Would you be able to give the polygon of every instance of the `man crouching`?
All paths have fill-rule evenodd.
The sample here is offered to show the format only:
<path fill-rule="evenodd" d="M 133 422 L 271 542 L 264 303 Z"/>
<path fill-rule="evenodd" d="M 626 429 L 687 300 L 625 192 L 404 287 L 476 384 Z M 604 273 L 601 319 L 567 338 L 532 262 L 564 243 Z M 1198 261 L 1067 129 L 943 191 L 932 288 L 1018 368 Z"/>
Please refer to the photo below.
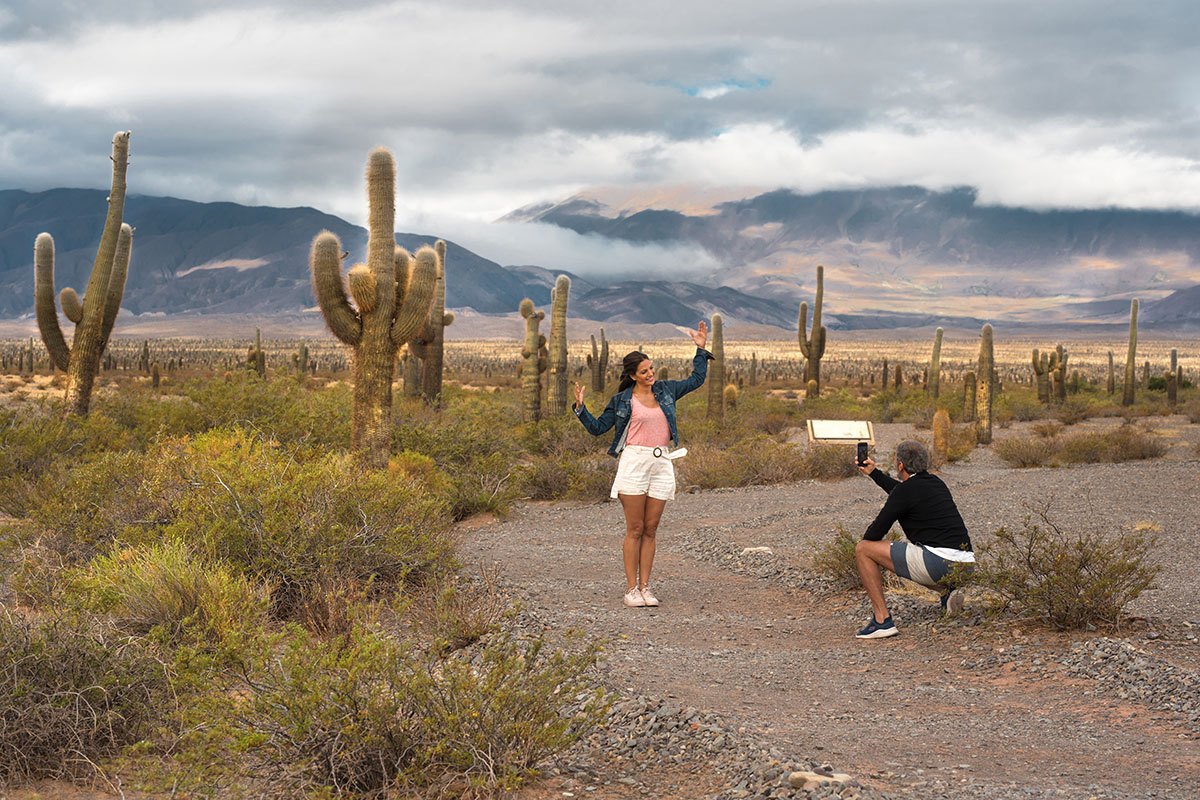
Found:
<path fill-rule="evenodd" d="M 898 633 L 885 603 L 881 568 L 925 586 L 941 590 L 942 610 L 957 613 L 962 608 L 962 594 L 953 584 L 956 577 L 972 569 L 975 560 L 967 529 L 948 488 L 940 478 L 928 472 L 930 458 L 927 449 L 920 442 L 904 441 L 896 447 L 895 465 L 899 481 L 876 469 L 875 462 L 869 458 L 858 467 L 888 494 L 885 504 L 856 547 L 856 564 L 873 609 L 873 617 L 869 624 L 856 634 L 857 638 L 886 638 Z M 892 524 L 898 521 L 908 541 L 882 541 Z"/>

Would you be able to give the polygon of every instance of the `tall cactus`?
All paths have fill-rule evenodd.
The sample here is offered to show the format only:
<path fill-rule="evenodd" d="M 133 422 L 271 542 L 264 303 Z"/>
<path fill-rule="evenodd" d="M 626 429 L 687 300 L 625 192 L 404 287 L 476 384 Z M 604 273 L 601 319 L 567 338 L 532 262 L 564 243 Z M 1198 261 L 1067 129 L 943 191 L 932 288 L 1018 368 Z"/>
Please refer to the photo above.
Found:
<path fill-rule="evenodd" d="M 936 463 L 944 463 L 948 460 L 949 450 L 949 442 L 950 420 L 948 412 L 945 408 L 939 408 L 934 414 L 932 420 L 932 427 L 933 449 Z"/>
<path fill-rule="evenodd" d="M 353 370 L 352 449 L 365 465 L 378 468 L 388 464 L 392 431 L 392 388 L 397 350 L 413 337 L 426 320 L 432 302 L 438 270 L 438 256 L 432 248 L 422 247 L 414 258 L 396 245 L 394 232 L 395 214 L 395 166 L 392 154 L 384 148 L 377 148 L 369 155 L 366 175 L 369 209 L 367 264 L 356 264 L 343 279 L 341 268 L 343 252 L 337 235 L 324 230 L 314 238 L 310 256 L 313 288 L 328 327 L 338 339 L 353 349 Z"/>
<path fill-rule="evenodd" d="M 989 324 L 985 324 L 982 329 L 978 365 L 978 374 L 976 392 L 976 427 L 977 441 L 982 444 L 991 444 L 992 438 L 994 371 L 993 327 Z"/>
<path fill-rule="evenodd" d="M 710 328 L 710 345 L 709 349 L 713 356 L 713 361 L 709 364 L 707 378 L 709 385 L 706 416 L 710 419 L 723 420 L 724 412 L 724 388 L 726 379 L 723 340 L 723 318 L 721 314 L 716 313 L 712 316 Z"/>
<path fill-rule="evenodd" d="M 1035 347 L 1032 351 L 1032 365 L 1035 375 L 1037 396 L 1040 403 L 1049 403 L 1051 394 L 1050 387 L 1050 356 L 1046 353 L 1041 353 Z"/>
<path fill-rule="evenodd" d="M 1177 348 L 1172 348 L 1170 352 L 1170 366 L 1165 375 L 1168 404 L 1171 408 L 1177 405 L 1177 393 L 1179 381 Z"/>
<path fill-rule="evenodd" d="M 571 281 L 567 275 L 559 275 L 551 295 L 551 318 L 550 335 L 548 345 L 549 353 L 547 405 L 550 416 L 560 416 L 567 414 L 568 398 L 567 339 L 566 330 L 568 301 Z"/>
<path fill-rule="evenodd" d="M 963 422 L 974 422 L 976 418 L 977 406 L 977 380 L 974 372 L 967 372 L 964 377 L 963 414 Z"/>
<path fill-rule="evenodd" d="M 1108 355 L 1107 393 L 1111 396 L 1115 393 L 1115 381 L 1114 358 L 1114 353 L 1110 350 Z"/>
<path fill-rule="evenodd" d="M 807 330 L 808 302 L 801 302 L 799 309 L 798 336 L 800 350 L 807 360 L 806 381 L 816 381 L 818 396 L 820 388 L 820 362 L 825 352 L 826 330 L 821 324 L 823 301 L 823 266 L 817 265 L 817 285 L 813 308 L 813 321 L 811 335 Z"/>
<path fill-rule="evenodd" d="M 748 381 L 750 387 L 755 387 L 757 384 L 757 370 L 758 364 L 755 352 L 752 352 L 752 357 L 749 368 Z"/>
<path fill-rule="evenodd" d="M 67 373 L 66 401 L 68 415 L 87 416 L 96 372 L 110 336 L 124 292 L 131 249 L 132 228 L 122 222 L 129 154 L 130 131 L 116 133 L 112 142 L 113 174 L 106 219 L 100 243 L 82 303 L 72 288 L 64 288 L 59 298 L 64 314 L 75 326 L 72 345 L 68 348 L 60 326 L 54 300 L 54 241 L 49 233 L 39 233 L 35 245 L 35 302 L 39 331 L 53 364 Z"/>
<path fill-rule="evenodd" d="M 255 345 L 248 349 L 247 360 L 246 366 L 248 370 L 254 371 L 261 377 L 265 377 L 266 362 L 265 355 L 261 345 L 261 333 L 260 329 L 256 328 L 256 332 Z"/>
<path fill-rule="evenodd" d="M 1122 406 L 1131 406 L 1134 401 L 1136 378 L 1137 319 L 1138 315 L 1138 299 L 1134 297 L 1131 302 L 1128 351 L 1125 372 L 1122 402 Z"/>
<path fill-rule="evenodd" d="M 525 340 L 522 352 L 521 378 L 523 399 L 522 404 L 524 420 L 535 423 L 541 416 L 541 373 L 547 369 L 547 358 L 543 354 L 547 345 L 545 336 L 539 333 L 539 324 L 545 317 L 545 311 L 536 311 L 532 300 L 527 298 L 520 301 L 519 312 L 526 322 Z"/>
<path fill-rule="evenodd" d="M 424 339 L 425 343 L 420 357 L 421 375 L 421 393 L 426 402 L 433 404 L 440 403 L 441 398 L 444 364 L 444 331 L 454 320 L 454 313 L 445 311 L 446 284 L 445 267 L 446 243 L 439 239 L 434 245 L 438 260 L 438 269 L 432 305 L 427 321 L 418 339 Z"/>
<path fill-rule="evenodd" d="M 884 357 L 882 365 L 881 389 L 885 390 L 888 388 L 889 380 L 889 367 L 888 360 Z"/>
<path fill-rule="evenodd" d="M 936 400 L 938 398 L 940 389 L 940 359 L 942 343 L 944 332 L 942 327 L 938 327 L 935 331 L 934 343 L 927 376 L 927 390 L 930 397 Z"/>
<path fill-rule="evenodd" d="M 598 349 L 595 335 L 591 336 L 592 355 L 587 356 L 586 362 L 591 372 L 591 378 L 592 390 L 603 395 L 609 356 L 608 345 L 603 328 L 600 328 L 600 345 Z"/>

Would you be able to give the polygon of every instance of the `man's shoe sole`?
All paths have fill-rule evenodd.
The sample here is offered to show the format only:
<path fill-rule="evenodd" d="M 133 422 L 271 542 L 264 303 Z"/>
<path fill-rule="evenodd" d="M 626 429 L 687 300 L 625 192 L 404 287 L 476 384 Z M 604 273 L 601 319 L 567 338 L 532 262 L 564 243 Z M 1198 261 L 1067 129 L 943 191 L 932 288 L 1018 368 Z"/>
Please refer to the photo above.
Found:
<path fill-rule="evenodd" d="M 864 639 L 887 638 L 898 634 L 899 630 L 893 626 L 892 628 L 880 629 L 867 634 L 857 633 L 855 638 Z"/>
<path fill-rule="evenodd" d="M 956 590 L 951 592 L 947 602 L 947 607 L 946 609 L 949 614 L 958 614 L 963 610 L 965 598 L 961 591 Z"/>

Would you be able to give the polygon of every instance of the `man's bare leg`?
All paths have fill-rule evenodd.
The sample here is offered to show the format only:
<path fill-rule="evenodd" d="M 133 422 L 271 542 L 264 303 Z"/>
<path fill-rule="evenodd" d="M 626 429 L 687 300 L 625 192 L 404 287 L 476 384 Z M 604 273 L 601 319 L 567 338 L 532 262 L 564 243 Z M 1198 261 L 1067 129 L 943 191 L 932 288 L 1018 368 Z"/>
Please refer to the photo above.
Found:
<path fill-rule="evenodd" d="M 871 603 L 876 622 L 883 622 L 889 615 L 883 592 L 881 569 L 886 569 L 894 573 L 895 569 L 890 555 L 891 541 L 877 541 L 861 540 L 856 544 L 855 555 L 857 568 Z"/>

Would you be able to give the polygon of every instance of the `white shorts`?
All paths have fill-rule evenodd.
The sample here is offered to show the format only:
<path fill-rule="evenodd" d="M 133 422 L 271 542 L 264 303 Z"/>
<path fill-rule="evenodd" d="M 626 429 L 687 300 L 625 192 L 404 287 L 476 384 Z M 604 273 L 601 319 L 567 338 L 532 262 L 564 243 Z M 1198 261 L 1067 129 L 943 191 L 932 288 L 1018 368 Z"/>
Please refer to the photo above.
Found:
<path fill-rule="evenodd" d="M 662 448 L 627 445 L 621 452 L 617 471 L 609 497 L 617 498 L 618 494 L 631 495 L 643 495 L 662 500 L 673 500 L 675 492 L 675 474 L 672 460 L 666 457 L 669 447 Z M 661 453 L 656 457 L 655 452 Z"/>

